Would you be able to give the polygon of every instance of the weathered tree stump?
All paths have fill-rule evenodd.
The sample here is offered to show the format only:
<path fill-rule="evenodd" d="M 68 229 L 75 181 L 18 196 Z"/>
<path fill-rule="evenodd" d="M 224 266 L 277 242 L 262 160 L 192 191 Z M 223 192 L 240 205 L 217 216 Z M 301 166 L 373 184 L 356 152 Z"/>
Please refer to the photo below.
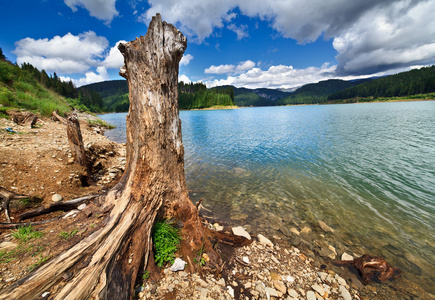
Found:
<path fill-rule="evenodd" d="M 58 121 L 63 124 L 65 125 L 67 124 L 67 120 L 59 115 L 57 111 L 53 111 L 52 116 L 51 120 L 52 119 L 54 121 Z"/>
<path fill-rule="evenodd" d="M 80 128 L 80 124 L 77 115 L 76 111 L 72 111 L 70 115 L 68 116 L 67 121 L 67 135 L 72 155 L 75 161 L 82 166 L 86 168 L 88 178 L 90 178 L 91 174 L 90 166 L 87 159 L 86 154 L 84 147 L 83 140 Z"/>
<path fill-rule="evenodd" d="M 162 21 L 159 14 L 152 19 L 146 35 L 128 43 L 118 45 L 124 57 L 125 64 L 120 74 L 128 79 L 130 108 L 127 120 L 127 164 L 126 169 L 119 183 L 100 200 L 103 206 L 112 209 L 104 221 L 106 225 L 65 252 L 52 259 L 32 273 L 1 292 L 0 299 L 30 299 L 39 297 L 43 292 L 51 291 L 55 299 L 132 299 L 136 278 L 148 263 L 152 247 L 151 232 L 156 218 L 162 216 L 175 219 L 182 223 L 182 252 L 189 263 L 189 267 L 193 269 L 192 251 L 197 252 L 205 243 L 205 249 L 209 243 L 195 207 L 189 199 L 184 172 L 184 149 L 181 137 L 181 123 L 179 118 L 177 85 L 179 62 L 186 47 L 186 38 L 173 26 Z M 67 271 L 69 276 L 68 282 L 62 277 Z"/>
<path fill-rule="evenodd" d="M 28 111 L 24 112 L 19 111 L 15 110 L 9 110 L 7 112 L 15 123 L 21 125 L 30 125 L 31 129 L 35 125 L 38 120 L 38 117 L 34 114 Z"/>

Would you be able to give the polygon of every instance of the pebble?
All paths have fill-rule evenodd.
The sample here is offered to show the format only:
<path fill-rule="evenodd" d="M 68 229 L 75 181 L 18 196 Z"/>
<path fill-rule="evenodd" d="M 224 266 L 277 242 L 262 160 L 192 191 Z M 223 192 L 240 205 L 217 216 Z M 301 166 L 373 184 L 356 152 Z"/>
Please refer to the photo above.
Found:
<path fill-rule="evenodd" d="M 241 236 L 247 238 L 249 240 L 251 240 L 251 236 L 250 235 L 243 227 L 239 226 L 237 227 L 233 227 L 232 230 L 233 234 L 239 236 Z"/>
<path fill-rule="evenodd" d="M 309 291 L 306 293 L 307 299 L 308 300 L 316 300 L 316 296 L 314 292 L 313 291 Z"/>
<path fill-rule="evenodd" d="M 234 290 L 231 286 L 227 286 L 228 293 L 230 294 L 233 299 L 234 297 Z"/>
<path fill-rule="evenodd" d="M 186 263 L 185 261 L 180 258 L 176 258 L 173 264 L 170 268 L 171 271 L 174 272 L 180 271 L 184 270 Z"/>
<path fill-rule="evenodd" d="M 345 252 L 344 252 L 341 257 L 341 260 L 346 261 L 352 261 L 354 259 L 353 256 L 350 255 Z"/>
<path fill-rule="evenodd" d="M 273 248 L 273 243 L 268 239 L 261 234 L 258 234 L 257 237 L 260 243 L 260 244 L 265 245 L 266 245 Z"/>
<path fill-rule="evenodd" d="M 52 197 L 52 201 L 55 202 L 59 202 L 63 200 L 63 197 L 62 196 L 58 194 L 54 194 Z"/>
<path fill-rule="evenodd" d="M 342 298 L 343 296 L 344 300 L 351 300 L 352 298 L 348 290 L 342 285 L 339 286 L 339 291 Z"/>
<path fill-rule="evenodd" d="M 325 232 L 332 232 L 330 233 L 334 232 L 334 229 L 333 229 L 325 223 L 323 221 L 319 220 L 318 223 L 321 229 Z"/>
<path fill-rule="evenodd" d="M 81 205 L 76 208 L 81 211 L 85 209 L 86 208 L 86 204 L 85 203 L 81 204 Z"/>

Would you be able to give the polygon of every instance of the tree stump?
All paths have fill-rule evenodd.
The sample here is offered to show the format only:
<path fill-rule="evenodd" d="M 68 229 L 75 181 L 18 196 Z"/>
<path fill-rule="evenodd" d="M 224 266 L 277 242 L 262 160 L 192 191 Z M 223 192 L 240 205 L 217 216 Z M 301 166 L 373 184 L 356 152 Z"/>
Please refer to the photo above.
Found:
<path fill-rule="evenodd" d="M 128 43 L 118 45 L 126 62 L 120 74 L 127 79 L 129 89 L 130 109 L 127 118 L 127 164 L 126 169 L 119 183 L 100 199 L 104 209 L 112 208 L 104 221 L 106 225 L 65 252 L 50 260 L 28 276 L 2 291 L 0 299 L 29 299 L 38 298 L 43 292 L 51 291 L 54 299 L 132 299 L 136 278 L 148 263 L 152 245 L 151 234 L 156 218 L 162 216 L 173 218 L 183 223 L 182 234 L 183 238 L 182 247 L 183 253 L 192 269 L 194 264 L 189 256 L 203 245 L 209 243 L 195 207 L 189 199 L 184 172 L 184 149 L 181 137 L 181 122 L 179 118 L 177 85 L 179 62 L 186 47 L 186 38 L 173 26 L 162 21 L 159 14 L 152 19 L 146 35 Z"/>
<path fill-rule="evenodd" d="M 67 120 L 67 134 L 68 140 L 73 158 L 77 163 L 86 168 L 88 178 L 90 178 L 91 174 L 90 166 L 87 159 L 86 154 L 84 147 L 80 126 L 76 111 L 72 111 Z"/>
<path fill-rule="evenodd" d="M 30 112 L 23 112 L 15 110 L 9 110 L 7 112 L 15 123 L 21 125 L 30 125 L 31 129 L 35 125 L 38 120 L 38 117 L 34 114 Z"/>

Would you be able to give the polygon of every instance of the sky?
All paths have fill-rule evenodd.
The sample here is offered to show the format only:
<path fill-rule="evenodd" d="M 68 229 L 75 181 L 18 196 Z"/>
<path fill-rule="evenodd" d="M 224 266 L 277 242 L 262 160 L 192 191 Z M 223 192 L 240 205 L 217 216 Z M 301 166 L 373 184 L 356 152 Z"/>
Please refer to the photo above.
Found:
<path fill-rule="evenodd" d="M 180 64 L 179 81 L 190 82 L 203 82 L 209 87 L 229 84 L 239 87 L 293 89 L 302 85 L 335 78 L 350 80 L 374 76 L 383 76 L 435 64 L 435 0 L 217 0 L 0 0 L 0 47 L 7 59 L 19 65 L 26 62 L 50 74 L 56 73 L 62 80 L 72 80 L 77 87 L 100 81 L 122 79 L 118 74 L 124 60 L 117 48 L 118 42 L 127 42 L 145 34 L 152 17 L 160 12 L 163 20 L 174 25 L 187 37 L 188 45 Z"/>

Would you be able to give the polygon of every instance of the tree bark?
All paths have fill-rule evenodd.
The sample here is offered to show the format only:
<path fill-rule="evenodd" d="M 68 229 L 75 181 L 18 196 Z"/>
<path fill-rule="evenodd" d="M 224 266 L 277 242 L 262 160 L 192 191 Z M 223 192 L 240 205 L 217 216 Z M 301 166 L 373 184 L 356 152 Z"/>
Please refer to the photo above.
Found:
<path fill-rule="evenodd" d="M 127 79 L 129 89 L 130 109 L 127 118 L 127 164 L 126 169 L 119 183 L 102 198 L 103 208 L 111 208 L 110 214 L 105 218 L 106 225 L 65 252 L 52 259 L 29 275 L 2 292 L 0 299 L 30 299 L 39 297 L 44 291 L 51 291 L 55 299 L 132 299 L 135 281 L 142 266 L 147 266 L 150 252 L 152 247 L 151 232 L 156 218 L 166 217 L 175 219 L 183 223 L 182 234 L 183 238 L 182 249 L 184 256 L 188 258 L 190 268 L 194 265 L 189 256 L 204 243 L 209 243 L 195 207 L 189 199 L 184 172 L 184 149 L 181 138 L 181 123 L 179 118 L 177 85 L 179 62 L 186 47 L 186 38 L 173 26 L 162 21 L 159 14 L 152 19 L 146 35 L 126 44 L 120 44 L 119 48 L 124 56 L 125 65 L 119 73 Z M 71 279 L 65 282 L 62 275 L 66 273 L 71 274 Z"/>

